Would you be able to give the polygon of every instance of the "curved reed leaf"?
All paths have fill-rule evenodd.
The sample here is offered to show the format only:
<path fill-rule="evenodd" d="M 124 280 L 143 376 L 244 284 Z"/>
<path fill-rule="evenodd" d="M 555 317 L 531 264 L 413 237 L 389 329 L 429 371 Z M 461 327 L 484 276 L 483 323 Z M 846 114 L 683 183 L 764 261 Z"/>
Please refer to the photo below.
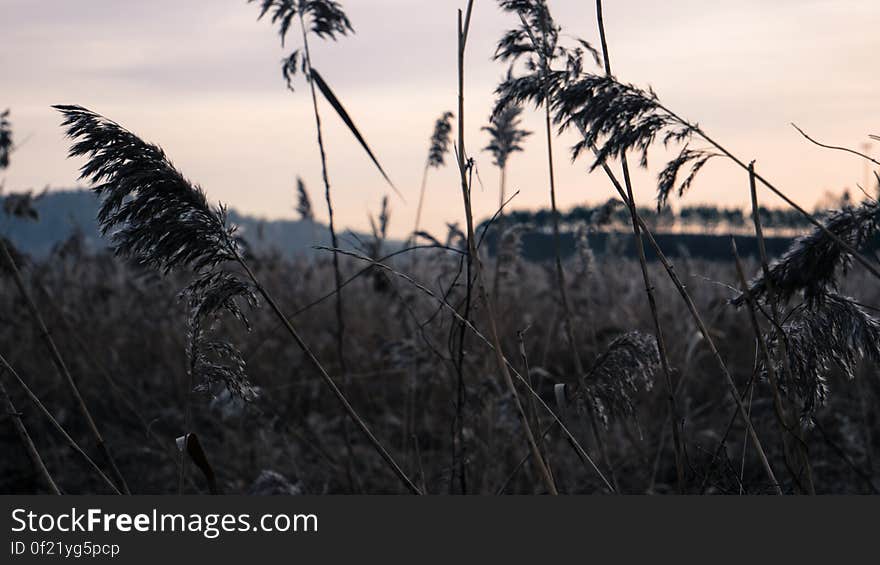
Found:
<path fill-rule="evenodd" d="M 311 68 L 311 77 L 314 82 L 325 98 L 346 125 L 368 155 L 383 177 L 398 196 L 403 197 L 388 176 L 384 170 L 347 112 L 332 90 L 316 69 Z"/>

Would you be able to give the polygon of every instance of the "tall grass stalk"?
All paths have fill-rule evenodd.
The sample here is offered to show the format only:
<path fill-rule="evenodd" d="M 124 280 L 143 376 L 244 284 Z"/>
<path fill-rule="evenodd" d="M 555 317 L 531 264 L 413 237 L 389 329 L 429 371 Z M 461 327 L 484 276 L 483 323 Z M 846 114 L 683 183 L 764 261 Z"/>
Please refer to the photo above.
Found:
<path fill-rule="evenodd" d="M 200 359 L 200 378 L 207 380 L 206 385 L 224 384 L 229 391 L 245 399 L 254 394 L 244 372 L 244 362 L 232 343 L 212 341 L 194 327 L 205 316 L 218 316 L 224 312 L 246 323 L 240 300 L 256 306 L 256 294 L 262 296 L 313 367 L 320 375 L 340 402 L 346 413 L 358 426 L 392 471 L 412 493 L 420 493 L 364 422 L 241 255 L 234 227 L 227 225 L 226 209 L 221 205 L 212 209 L 200 188 L 189 182 L 168 160 L 161 148 L 147 143 L 114 122 L 79 106 L 57 106 L 64 116 L 68 135 L 76 140 L 70 152 L 71 156 L 88 156 L 88 161 L 81 169 L 81 175 L 96 184 L 92 190 L 102 198 L 99 219 L 103 233 L 113 230 L 113 250 L 166 273 L 179 268 L 194 271 L 197 277 L 183 292 L 191 301 L 190 340 L 203 340 L 201 346 L 225 357 L 222 365 L 208 358 Z M 249 283 L 241 279 L 240 274 L 228 268 L 236 263 L 246 274 Z"/>
<path fill-rule="evenodd" d="M 593 470 L 601 481 L 610 492 L 614 492 L 614 488 L 574 435 L 559 416 L 534 389 L 529 382 L 504 355 L 496 346 L 494 341 L 480 332 L 471 321 L 465 318 L 459 313 L 457 308 L 425 286 L 407 275 L 379 261 L 353 252 L 339 249 L 340 253 L 369 263 L 373 266 L 383 269 L 409 283 L 432 300 L 437 302 L 441 308 L 445 309 L 468 330 L 488 347 L 507 368 L 508 372 L 521 384 L 543 410 L 552 418 L 554 425 L 558 426 L 578 457 L 585 466 Z M 529 443 L 530 454 L 535 455 Z M 325 246 L 318 249 L 330 250 Z"/>
<path fill-rule="evenodd" d="M 421 182 L 418 202 L 414 226 L 413 234 L 409 241 L 420 231 L 422 214 L 428 179 L 428 175 L 431 168 L 439 168 L 445 165 L 445 156 L 448 151 L 450 142 L 451 122 L 453 115 L 451 112 L 444 112 L 436 121 L 430 144 L 428 155 L 426 159 Z"/>
<path fill-rule="evenodd" d="M 767 371 L 767 376 L 772 389 L 774 412 L 781 429 L 783 446 L 787 464 L 793 476 L 794 481 L 800 485 L 800 478 L 795 470 L 790 465 L 788 461 L 791 456 L 791 449 L 789 438 L 791 431 L 788 422 L 779 387 L 775 366 L 770 353 L 769 346 L 759 323 L 757 313 L 757 307 L 749 289 L 744 269 L 739 255 L 734 237 L 730 236 L 731 249 L 739 282 L 744 296 L 751 326 L 754 333 L 760 355 Z"/>
<path fill-rule="evenodd" d="M 721 371 L 729 391 L 736 405 L 737 411 L 742 419 L 755 446 L 764 469 L 777 494 L 782 495 L 783 493 L 771 466 L 755 429 L 743 403 L 736 384 L 727 366 L 716 345 L 713 337 L 701 316 L 686 286 L 681 280 L 672 264 L 664 253 L 654 237 L 650 229 L 641 217 L 637 213 L 636 218 L 642 233 L 647 239 L 687 307 L 688 311 Z M 629 197 L 614 173 L 606 163 L 602 162 L 600 166 L 611 181 L 623 201 L 629 206 Z"/>
<path fill-rule="evenodd" d="M 130 490 L 113 457 L 74 379 L 62 357 L 40 312 L 23 279 L 21 274 L 4 241 L 0 237 L 0 261 L 8 264 L 9 270 L 32 319 L 38 328 L 41 338 L 45 342 L 53 363 L 70 390 L 79 411 L 86 423 L 94 439 L 99 450 L 109 465 L 116 480 L 125 494 L 131 494 Z"/>
<path fill-rule="evenodd" d="M 573 318 L 567 291 L 567 283 L 561 257 L 561 241 L 559 223 L 559 214 L 556 202 L 555 169 L 553 155 L 550 86 L 550 57 L 554 55 L 555 46 L 548 41 L 549 27 L 553 22 L 548 22 L 549 12 L 542 0 L 536 4 L 537 12 L 534 17 L 540 21 L 541 29 L 536 31 L 542 35 L 539 41 L 534 29 L 517 3 L 512 4 L 532 45 L 533 50 L 537 53 L 540 70 L 540 78 L 544 109 L 546 146 L 550 194 L 553 237 L 555 274 L 563 317 L 563 325 L 571 356 L 575 373 L 575 379 L 583 385 L 584 370 L 575 333 Z M 605 442 L 600 432 L 599 422 L 592 405 L 588 402 L 585 406 L 593 435 L 616 492 L 620 490 Z"/>
<path fill-rule="evenodd" d="M 0 372 L 0 400 L 15 428 L 29 457 L 37 472 L 41 477 L 52 494 L 57 495 L 62 494 L 59 488 L 47 468 L 27 430 L 22 419 L 22 415 L 16 408 L 2 381 L 6 369 L 4 367 Z"/>
<path fill-rule="evenodd" d="M 73 450 L 78 453 L 95 472 L 114 494 L 120 495 L 123 494 L 116 485 L 86 453 L 58 421 L 46 407 L 39 398 L 9 363 L 0 353 L 0 369 L 3 369 L 13 377 L 33 403 Z"/>
<path fill-rule="evenodd" d="M 549 493 L 558 494 L 557 488 L 544 459 L 540 452 L 527 417 L 512 379 L 502 352 L 500 340 L 491 301 L 486 290 L 481 264 L 476 245 L 473 216 L 471 204 L 470 189 L 467 172 L 469 167 L 466 156 L 464 139 L 465 131 L 464 106 L 465 102 L 464 85 L 464 68 L 466 47 L 473 6 L 473 0 L 468 1 L 466 16 L 458 10 L 458 85 L 459 89 L 458 100 L 458 161 L 467 227 L 467 236 L 468 250 L 476 272 L 477 285 L 487 314 L 487 319 L 499 369 L 513 401 L 525 432 L 527 442 L 532 452 L 535 465 Z"/>
<path fill-rule="evenodd" d="M 768 376 L 771 380 L 777 415 L 783 430 L 784 447 L 788 456 L 790 456 L 791 446 L 787 439 L 790 434 L 794 439 L 794 449 L 806 473 L 807 489 L 810 494 L 815 494 L 815 489 L 809 455 L 804 440 L 802 425 L 794 413 L 789 414 L 779 388 L 777 375 L 768 354 L 765 359 L 767 366 Z M 757 242 L 761 267 L 768 289 L 767 295 L 770 308 L 770 320 L 775 328 L 784 338 L 784 331 L 781 324 L 779 306 L 773 280 L 770 274 L 769 262 L 760 214 L 754 163 L 753 161 L 749 166 L 750 198 L 755 235 Z M 781 338 L 782 355 L 783 361 L 789 357 L 785 354 L 786 340 Z M 748 301 L 751 297 L 748 286 L 743 286 L 743 294 Z M 801 485 L 799 472 L 794 472 L 796 484 Z M 783 362 L 783 370 L 790 372 L 787 362 Z M 796 434 L 792 428 L 797 428 Z M 767 344 L 763 342 L 765 350 Z M 751 303 L 750 308 L 755 306 Z"/>
<path fill-rule="evenodd" d="M 492 153 L 494 158 L 494 163 L 499 171 L 499 204 L 495 226 L 496 239 L 495 264 L 492 295 L 496 302 L 500 305 L 500 283 L 502 259 L 502 241 L 505 235 L 505 218 L 504 209 L 507 203 L 506 197 L 508 161 L 512 153 L 522 151 L 521 142 L 533 133 L 520 128 L 520 116 L 523 107 L 516 105 L 511 105 L 490 117 L 490 125 L 481 128 L 490 134 L 491 142 L 483 149 Z"/>
<path fill-rule="evenodd" d="M 623 176 L 626 188 L 626 203 L 629 208 L 633 232 L 645 289 L 651 312 L 664 378 L 667 400 L 671 417 L 678 488 L 680 493 L 686 493 L 686 482 L 684 470 L 684 459 L 679 416 L 675 396 L 675 388 L 673 383 L 666 342 L 661 324 L 652 282 L 648 268 L 643 240 L 638 218 L 628 163 L 624 152 L 620 156 Z M 613 76 L 605 30 L 602 0 L 596 0 L 596 11 L 605 72 L 608 77 Z M 548 106 L 547 120 L 549 129 L 550 119 Z"/>
<path fill-rule="evenodd" d="M 322 125 L 318 104 L 315 82 L 312 76 L 312 62 L 310 48 L 308 40 L 308 29 L 305 22 L 304 10 L 300 9 L 298 13 L 303 42 L 304 60 L 311 95 L 322 171 L 322 178 L 325 190 L 325 196 L 328 212 L 328 223 L 331 239 L 331 243 L 334 248 L 338 247 L 338 238 L 335 226 L 334 214 Z M 336 323 L 336 347 L 343 378 L 347 371 L 344 342 L 345 326 L 343 297 L 341 292 L 342 276 L 338 254 L 333 253 L 334 280 L 336 289 L 335 301 Z"/>

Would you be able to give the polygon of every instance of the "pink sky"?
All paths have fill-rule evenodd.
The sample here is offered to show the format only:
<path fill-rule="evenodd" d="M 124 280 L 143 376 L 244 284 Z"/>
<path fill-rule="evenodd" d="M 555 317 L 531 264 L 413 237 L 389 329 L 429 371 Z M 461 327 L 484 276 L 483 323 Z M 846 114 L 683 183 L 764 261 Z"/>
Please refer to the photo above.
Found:
<path fill-rule="evenodd" d="M 284 52 L 272 26 L 256 21 L 257 7 L 242 0 L 190 0 L 39 2 L 28 0 L 2 0 L 4 29 L 0 43 L 0 108 L 11 107 L 16 139 L 22 145 L 5 176 L 7 190 L 74 186 L 79 161 L 66 160 L 67 146 L 50 103 L 76 103 L 98 111 L 165 148 L 178 167 L 206 190 L 209 196 L 247 213 L 273 218 L 294 218 L 294 178 L 301 174 L 311 191 L 319 219 L 326 217 L 310 102 L 304 83 L 294 95 L 285 90 L 278 65 Z M 871 133 L 880 134 L 880 73 L 876 73 L 880 4 L 875 0 L 742 0 L 735 2 L 617 0 L 606 2 L 606 20 L 615 71 L 621 80 L 655 88 L 667 106 L 701 125 L 746 160 L 757 159 L 759 169 L 802 204 L 812 206 L 826 190 L 838 191 L 864 181 L 864 164 L 852 156 L 820 150 L 804 141 L 788 124 L 793 121 L 823 141 L 859 148 Z M 344 0 L 357 35 L 313 47 L 314 62 L 347 107 L 408 203 L 392 197 L 392 235 L 403 236 L 411 229 L 428 139 L 436 116 L 456 107 L 455 19 L 462 0 Z M 387 187 L 352 137 L 324 105 L 330 173 L 339 224 L 364 230 L 367 209 L 376 210 Z M 490 0 L 477 0 L 468 55 L 467 142 L 472 152 L 488 142 L 481 130 L 492 104 L 492 91 L 506 68 L 490 59 L 498 36 L 515 22 Z M 525 126 L 537 132 L 509 165 L 510 190 L 520 190 L 514 208 L 544 207 L 549 203 L 543 135 L 539 115 L 528 109 Z M 604 201 L 613 191 L 601 174 L 586 175 L 587 163 L 569 164 L 570 138 L 556 140 L 560 207 Z M 748 179 L 734 166 L 720 161 L 711 163 L 682 203 L 746 204 Z M 445 222 L 463 217 L 456 171 L 449 167 L 431 175 L 424 226 L 442 234 Z M 583 0 L 549 0 L 552 11 L 566 32 L 596 43 L 594 3 Z M 474 207 L 480 217 L 492 214 L 497 198 L 497 174 L 487 153 L 474 155 L 483 185 L 475 187 Z M 656 169 L 636 174 L 638 200 L 647 204 L 654 193 Z"/>

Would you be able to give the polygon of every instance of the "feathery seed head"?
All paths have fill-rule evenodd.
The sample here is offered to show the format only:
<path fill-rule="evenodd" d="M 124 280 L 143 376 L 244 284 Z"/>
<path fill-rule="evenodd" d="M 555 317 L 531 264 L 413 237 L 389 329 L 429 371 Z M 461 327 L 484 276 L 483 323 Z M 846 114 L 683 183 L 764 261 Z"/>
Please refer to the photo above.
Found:
<path fill-rule="evenodd" d="M 297 211 L 299 214 L 301 219 L 307 221 L 314 221 L 314 214 L 311 202 L 304 183 L 300 177 L 297 177 Z"/>
<path fill-rule="evenodd" d="M 429 167 L 438 168 L 445 164 L 445 156 L 449 150 L 452 127 L 452 120 L 454 116 L 452 112 L 445 112 L 441 117 L 437 119 L 433 133 L 431 137 L 428 159 Z"/>
<path fill-rule="evenodd" d="M 514 105 L 503 108 L 490 118 L 490 125 L 482 128 L 482 129 L 490 134 L 491 142 L 483 149 L 492 153 L 495 165 L 501 169 L 505 168 L 509 157 L 512 153 L 524 150 L 520 144 L 533 133 L 520 128 L 522 108 Z"/>
<path fill-rule="evenodd" d="M 239 260 L 239 250 L 233 227 L 227 227 L 226 207 L 211 208 L 200 188 L 192 184 L 173 166 L 159 147 L 145 142 L 116 123 L 79 106 L 55 106 L 63 114 L 68 136 L 75 140 L 70 156 L 87 156 L 87 162 L 81 167 L 81 178 L 94 182 L 93 190 L 101 201 L 98 218 L 102 233 L 111 235 L 112 247 L 116 253 L 166 272 L 181 269 L 192 269 L 198 276 L 182 293 L 190 308 L 188 339 L 191 376 L 203 391 L 218 383 L 224 383 L 229 390 L 248 400 L 253 396 L 244 373 L 244 364 L 233 344 L 211 338 L 216 321 L 223 310 L 246 324 L 248 323 L 237 301 L 243 300 L 255 306 L 256 300 L 252 286 L 220 268 L 226 263 Z"/>
<path fill-rule="evenodd" d="M 654 376 L 660 364 L 660 359 L 656 340 L 653 336 L 637 331 L 633 331 L 615 338 L 609 345 L 606 351 L 596 362 L 585 378 L 586 388 L 578 392 L 585 400 L 593 403 L 597 413 L 607 427 L 611 417 L 635 417 L 634 401 L 637 393 L 652 390 Z"/>
<path fill-rule="evenodd" d="M 181 267 L 188 267 L 196 271 L 207 270 L 236 257 L 235 227 L 227 227 L 226 209 L 222 206 L 211 208 L 202 190 L 188 181 L 170 162 L 160 147 L 146 142 L 116 123 L 80 106 L 54 106 L 63 114 L 67 135 L 75 141 L 69 153 L 71 157 L 85 155 L 88 159 L 81 169 L 81 179 L 91 180 L 94 191 L 102 201 L 97 217 L 103 234 L 110 234 L 114 252 L 167 271 Z"/>
<path fill-rule="evenodd" d="M 771 265 L 769 272 L 771 281 L 769 285 L 762 274 L 750 283 L 749 290 L 753 297 L 759 298 L 768 294 L 771 287 L 779 300 L 786 301 L 801 291 L 809 303 L 822 302 L 829 291 L 836 290 L 838 273 L 846 271 L 853 259 L 851 254 L 841 247 L 824 231 L 816 227 L 812 232 L 796 239 L 785 253 Z M 829 214 L 823 222 L 826 229 L 856 249 L 863 248 L 880 229 L 880 205 L 875 201 L 866 201 L 856 207 L 845 207 Z M 743 303 L 745 297 L 739 296 L 732 301 L 737 307 Z"/>
<path fill-rule="evenodd" d="M 12 134 L 11 124 L 8 118 L 11 112 L 8 109 L 0 113 L 0 170 L 8 168 L 10 161 L 10 156 L 14 146 Z"/>
<path fill-rule="evenodd" d="M 827 400 L 828 392 L 827 375 L 834 367 L 840 370 L 850 379 L 855 378 L 855 372 L 861 360 L 866 359 L 876 363 L 880 362 L 880 322 L 852 299 L 829 292 L 814 308 L 804 308 L 800 317 L 784 326 L 786 363 L 780 361 L 776 369 L 782 387 L 797 393 L 802 402 L 802 418 L 807 419 Z M 774 350 L 779 348 L 779 340 L 775 339 L 771 344 Z M 790 370 L 794 382 L 789 382 L 786 365 Z"/>

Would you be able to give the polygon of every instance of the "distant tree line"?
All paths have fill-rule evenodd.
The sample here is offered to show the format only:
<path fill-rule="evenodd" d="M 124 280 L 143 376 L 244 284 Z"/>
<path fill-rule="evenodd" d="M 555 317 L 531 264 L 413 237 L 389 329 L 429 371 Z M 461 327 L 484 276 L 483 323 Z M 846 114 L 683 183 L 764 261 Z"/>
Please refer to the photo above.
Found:
<path fill-rule="evenodd" d="M 684 206 L 676 210 L 644 206 L 638 208 L 639 215 L 654 229 L 665 231 L 713 233 L 718 232 L 736 232 L 753 229 L 751 209 L 705 205 Z M 583 205 L 574 207 L 566 212 L 560 211 L 560 227 L 566 231 L 575 231 L 585 226 L 594 231 L 613 231 L 626 229 L 630 220 L 629 211 L 617 201 L 611 201 L 594 206 Z M 789 235 L 810 228 L 809 221 L 796 210 L 790 209 L 759 207 L 762 224 L 764 228 L 781 235 Z M 508 212 L 504 218 L 506 227 L 516 225 L 528 226 L 537 231 L 549 230 L 552 226 L 552 213 L 550 209 L 541 209 L 536 211 L 520 210 Z M 841 201 L 848 201 L 845 194 Z M 482 223 L 487 226 L 488 220 Z"/>

